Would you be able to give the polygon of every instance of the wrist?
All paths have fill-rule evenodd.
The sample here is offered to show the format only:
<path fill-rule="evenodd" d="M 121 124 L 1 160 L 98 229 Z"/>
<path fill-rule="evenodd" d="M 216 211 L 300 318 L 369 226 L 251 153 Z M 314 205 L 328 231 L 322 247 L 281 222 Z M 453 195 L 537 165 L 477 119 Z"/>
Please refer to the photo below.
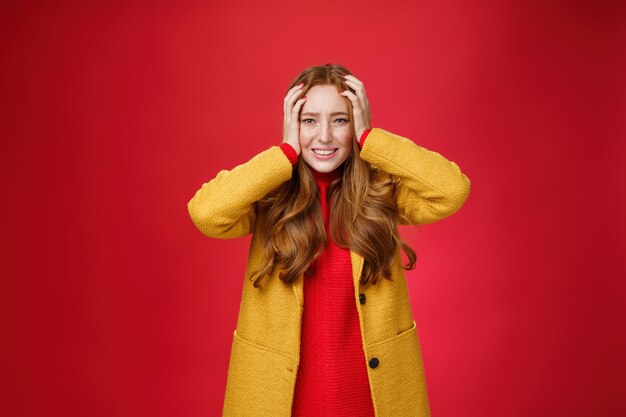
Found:
<path fill-rule="evenodd" d="M 366 139 L 370 132 L 371 132 L 372 128 L 369 128 L 364 131 L 361 134 L 358 141 L 359 145 L 359 148 L 362 149 L 364 145 Z"/>

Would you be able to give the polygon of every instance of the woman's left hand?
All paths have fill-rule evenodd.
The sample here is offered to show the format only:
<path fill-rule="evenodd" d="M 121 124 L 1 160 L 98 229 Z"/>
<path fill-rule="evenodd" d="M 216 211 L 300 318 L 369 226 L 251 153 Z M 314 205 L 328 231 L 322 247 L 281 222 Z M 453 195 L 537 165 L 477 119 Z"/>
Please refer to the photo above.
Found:
<path fill-rule="evenodd" d="M 368 101 L 363 83 L 353 75 L 349 74 L 344 76 L 345 83 L 356 92 L 356 95 L 348 90 L 345 91 L 339 94 L 352 100 L 353 112 L 354 124 L 357 141 L 366 130 L 371 128 L 371 115 Z"/>

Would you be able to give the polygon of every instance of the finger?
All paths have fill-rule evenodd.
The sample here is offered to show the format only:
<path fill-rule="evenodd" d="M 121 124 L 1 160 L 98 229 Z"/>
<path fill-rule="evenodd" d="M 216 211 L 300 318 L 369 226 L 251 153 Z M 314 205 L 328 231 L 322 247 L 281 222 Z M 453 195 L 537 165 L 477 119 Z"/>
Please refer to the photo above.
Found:
<path fill-rule="evenodd" d="M 363 106 L 360 101 L 360 99 L 355 94 L 348 90 L 346 90 L 339 94 L 347 97 L 351 100 L 353 109 L 353 114 L 355 118 L 362 118 L 366 125 L 370 124 L 371 117 L 369 107 L 369 105 Z"/>
<path fill-rule="evenodd" d="M 298 99 L 295 95 L 290 97 L 285 104 L 284 115 L 285 113 L 285 118 L 286 122 L 291 123 L 291 119 L 295 118 L 297 119 L 299 114 L 299 110 L 304 102 L 304 97 Z"/>
<path fill-rule="evenodd" d="M 346 90 L 339 94 L 345 96 L 347 96 L 351 101 L 353 105 L 353 109 L 361 111 L 361 104 L 359 98 L 355 94 L 348 90 Z"/>
<path fill-rule="evenodd" d="M 343 76 L 345 80 L 349 80 L 357 83 L 363 85 L 362 80 L 361 82 L 358 78 L 351 74 L 347 74 Z"/>
<path fill-rule="evenodd" d="M 350 87 L 352 87 L 356 92 L 360 89 L 362 90 L 363 94 L 362 93 L 363 98 L 366 103 L 368 102 L 366 89 L 362 81 L 350 74 L 347 74 L 344 78 L 344 79 Z"/>
<path fill-rule="evenodd" d="M 345 92 L 340 93 L 340 95 L 349 96 L 347 97 L 351 100 L 353 104 L 353 108 L 359 109 L 359 110 L 368 108 L 368 104 L 366 100 L 366 99 L 363 98 L 362 93 L 356 92 L 360 94 L 360 96 L 356 95 L 350 91 L 348 90 L 343 91 Z"/>
<path fill-rule="evenodd" d="M 355 91 L 357 95 L 363 102 L 363 103 L 367 104 L 368 102 L 367 96 L 364 85 L 361 82 L 360 84 L 354 81 L 349 80 L 345 80 L 347 85 L 353 88 Z"/>
<path fill-rule="evenodd" d="M 355 85 L 360 87 L 361 89 L 365 90 L 364 83 L 357 79 L 346 78 L 343 80 L 347 83 L 351 83 L 351 85 Z"/>
<path fill-rule="evenodd" d="M 292 87 L 289 91 L 290 92 L 295 91 L 304 87 L 304 82 L 302 82 Z"/>
<path fill-rule="evenodd" d="M 300 90 L 296 90 L 291 92 L 286 96 L 284 100 L 284 104 L 285 110 L 290 110 L 294 103 L 298 98 L 298 95 L 302 93 L 301 92 Z"/>
<path fill-rule="evenodd" d="M 288 117 L 289 121 L 287 125 L 287 131 L 294 137 L 298 138 L 298 133 L 300 129 L 299 115 L 300 109 L 303 104 L 306 100 L 306 97 L 304 97 L 298 100 L 297 100 L 293 108 L 291 113 Z"/>
<path fill-rule="evenodd" d="M 300 92 L 304 86 L 304 84 L 300 83 L 289 90 L 284 99 L 284 103 L 288 102 Z"/>
<path fill-rule="evenodd" d="M 297 119 L 300 109 L 306 100 L 306 96 L 302 98 L 296 101 L 296 102 L 292 109 L 292 117 Z"/>
<path fill-rule="evenodd" d="M 354 89 L 359 100 L 361 111 L 365 120 L 369 122 L 370 116 L 369 111 L 370 113 L 370 108 L 369 101 L 365 92 L 365 88 L 355 82 L 350 81 L 346 79 L 346 84 L 350 87 Z M 353 107 L 355 106 L 353 103 Z"/>

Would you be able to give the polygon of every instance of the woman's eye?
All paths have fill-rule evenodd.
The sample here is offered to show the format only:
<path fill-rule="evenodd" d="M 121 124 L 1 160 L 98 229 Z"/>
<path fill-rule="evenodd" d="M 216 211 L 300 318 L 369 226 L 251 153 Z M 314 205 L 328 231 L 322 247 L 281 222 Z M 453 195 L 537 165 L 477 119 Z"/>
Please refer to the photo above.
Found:
<path fill-rule="evenodd" d="M 305 123 L 310 123 L 314 122 L 314 119 L 310 118 L 305 118 L 307 119 L 302 119 L 302 122 Z M 345 118 L 338 118 L 334 120 L 336 121 L 335 122 L 339 121 L 348 122 L 349 120 Z"/>

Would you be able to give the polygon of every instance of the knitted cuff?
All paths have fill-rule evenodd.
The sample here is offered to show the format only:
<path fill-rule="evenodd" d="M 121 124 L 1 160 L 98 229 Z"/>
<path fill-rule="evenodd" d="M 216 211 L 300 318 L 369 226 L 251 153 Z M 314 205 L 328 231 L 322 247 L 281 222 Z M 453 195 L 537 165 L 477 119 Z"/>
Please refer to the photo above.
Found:
<path fill-rule="evenodd" d="M 362 133 L 362 134 L 359 140 L 359 145 L 360 149 L 362 149 L 366 138 L 372 129 L 371 128 L 366 130 Z"/>
<path fill-rule="evenodd" d="M 283 142 L 280 146 L 280 147 L 290 161 L 292 165 L 296 165 L 298 160 L 298 155 L 295 150 L 289 143 L 285 142 Z"/>

